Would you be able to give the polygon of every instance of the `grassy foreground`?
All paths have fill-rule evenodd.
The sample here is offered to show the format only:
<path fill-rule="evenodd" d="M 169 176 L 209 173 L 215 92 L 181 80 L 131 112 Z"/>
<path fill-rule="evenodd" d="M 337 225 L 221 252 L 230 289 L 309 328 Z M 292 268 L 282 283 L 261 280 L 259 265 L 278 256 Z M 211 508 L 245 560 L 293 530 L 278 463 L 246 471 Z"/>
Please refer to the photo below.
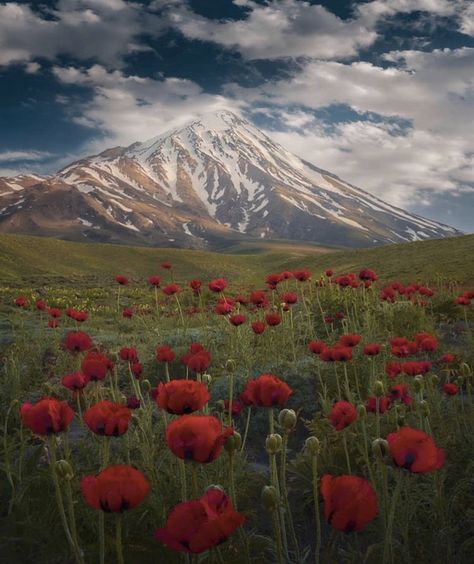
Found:
<path fill-rule="evenodd" d="M 449 278 L 464 286 L 472 282 L 474 275 L 470 257 L 474 256 L 474 235 L 438 240 L 392 245 L 372 249 L 350 250 L 337 250 L 288 242 L 279 242 L 236 247 L 235 254 L 229 254 L 190 250 L 135 247 L 93 243 L 78 243 L 39 237 L 16 235 L 0 235 L 0 282 L 18 286 L 51 282 L 76 284 L 80 282 L 91 284 L 108 279 L 119 272 L 134 278 L 142 278 L 155 273 L 161 262 L 170 260 L 175 266 L 175 275 L 178 280 L 193 277 L 211 278 L 224 274 L 239 284 L 259 283 L 266 272 L 303 267 L 311 269 L 316 276 L 329 266 L 339 273 L 369 267 L 379 271 L 382 281 L 399 279 L 403 282 L 414 281 L 433 284 Z"/>

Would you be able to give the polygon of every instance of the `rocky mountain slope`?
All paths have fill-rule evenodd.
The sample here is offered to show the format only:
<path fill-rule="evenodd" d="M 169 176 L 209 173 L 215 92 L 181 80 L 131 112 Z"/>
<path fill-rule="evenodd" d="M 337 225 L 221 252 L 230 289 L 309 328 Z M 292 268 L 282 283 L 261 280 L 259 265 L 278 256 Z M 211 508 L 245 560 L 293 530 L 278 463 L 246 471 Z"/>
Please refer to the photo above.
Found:
<path fill-rule="evenodd" d="M 143 143 L 138 142 L 126 148 L 117 147 L 73 163 L 50 177 L 23 175 L 12 178 L 0 178 L 0 231 L 54 236 L 68 239 L 198 248 L 211 248 L 237 238 L 278 238 L 357 247 L 452 236 L 460 233 L 453 228 L 415 215 L 397 208 L 290 153 L 244 119 L 228 111 L 220 111 L 193 121 L 183 128 L 171 131 Z"/>

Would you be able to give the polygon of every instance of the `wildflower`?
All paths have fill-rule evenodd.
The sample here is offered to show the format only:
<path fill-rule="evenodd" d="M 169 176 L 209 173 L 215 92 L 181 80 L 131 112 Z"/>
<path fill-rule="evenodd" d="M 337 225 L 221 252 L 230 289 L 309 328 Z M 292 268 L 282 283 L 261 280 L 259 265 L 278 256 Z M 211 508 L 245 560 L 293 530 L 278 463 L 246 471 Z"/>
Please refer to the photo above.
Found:
<path fill-rule="evenodd" d="M 266 327 L 265 323 L 261 321 L 256 321 L 251 324 L 252 331 L 257 335 L 261 334 L 265 331 Z"/>
<path fill-rule="evenodd" d="M 445 460 L 444 450 L 437 447 L 434 442 L 431 436 L 420 430 L 407 427 L 403 427 L 398 431 L 387 436 L 390 453 L 396 466 L 406 469 L 414 473 L 424 473 L 434 471 L 443 467 Z"/>
<path fill-rule="evenodd" d="M 132 416 L 130 409 L 124 405 L 107 400 L 103 400 L 93 405 L 85 411 L 83 417 L 84 421 L 91 431 L 98 435 L 115 436 L 121 436 L 128 430 L 128 426 Z"/>
<path fill-rule="evenodd" d="M 83 390 L 87 385 L 89 383 L 89 379 L 81 371 L 77 371 L 69 375 L 65 375 L 62 379 L 61 382 L 63 386 L 70 390 L 75 392 L 79 392 Z"/>
<path fill-rule="evenodd" d="M 365 344 L 363 352 L 367 356 L 375 356 L 379 354 L 381 350 L 381 345 L 376 343 L 370 343 L 366 345 Z"/>
<path fill-rule="evenodd" d="M 124 286 L 129 284 L 129 280 L 124 276 L 122 275 L 118 275 L 115 277 L 115 281 L 120 285 L 124 285 Z"/>
<path fill-rule="evenodd" d="M 166 345 L 161 345 L 163 346 L 158 346 L 155 351 L 156 358 L 158 362 L 172 362 L 174 361 L 176 357 L 175 353 L 172 349 L 172 348 Z"/>
<path fill-rule="evenodd" d="M 245 522 L 245 516 L 235 511 L 229 498 L 219 487 L 211 486 L 199 499 L 181 503 L 175 506 L 168 517 L 165 527 L 156 530 L 155 537 L 158 541 L 179 552 L 192 553 L 198 554 L 210 549 L 226 540 L 235 530 Z"/>
<path fill-rule="evenodd" d="M 89 349 L 94 345 L 91 338 L 88 334 L 81 331 L 71 331 L 67 333 L 64 342 L 64 348 L 69 351 L 75 353 L 79 352 L 83 352 Z"/>
<path fill-rule="evenodd" d="M 223 278 L 218 278 L 211 281 L 208 286 L 211 291 L 214 292 L 219 293 L 221 292 L 228 287 L 228 285 L 227 281 Z"/>
<path fill-rule="evenodd" d="M 253 405 L 260 407 L 273 407 L 275 406 L 284 407 L 287 402 L 289 397 L 292 393 L 292 389 L 283 381 L 272 374 L 263 374 L 257 378 L 248 381 L 244 392 L 250 400 Z"/>
<path fill-rule="evenodd" d="M 459 388 L 456 384 L 452 383 L 445 383 L 442 387 L 443 393 L 444 393 L 451 396 L 456 395 L 459 393 Z"/>
<path fill-rule="evenodd" d="M 60 401 L 53 398 L 44 398 L 34 404 L 27 402 L 22 404 L 20 410 L 20 414 L 23 425 L 28 428 L 34 433 L 38 435 L 48 435 L 58 433 L 67 430 L 74 417 L 75 413 L 65 401 Z"/>
<path fill-rule="evenodd" d="M 175 456 L 184 460 L 190 460 L 201 463 L 209 463 L 216 459 L 222 451 L 225 440 L 228 436 L 232 435 L 233 431 L 232 427 L 223 428 L 221 422 L 216 418 L 212 416 L 202 415 L 184 415 L 169 424 L 166 430 L 166 443 Z"/>
<path fill-rule="evenodd" d="M 86 502 L 90 507 L 107 512 L 122 512 L 133 508 L 142 503 L 150 491 L 150 485 L 148 481 L 142 473 L 131 466 L 125 465 L 111 465 L 101 471 L 98 475 L 94 476 L 89 475 L 82 478 L 80 486 L 84 498 Z"/>
<path fill-rule="evenodd" d="M 81 364 L 82 371 L 89 381 L 97 381 L 104 380 L 111 365 L 109 359 L 101 353 L 97 352 L 89 352 L 84 357 Z"/>
<path fill-rule="evenodd" d="M 326 474 L 321 478 L 321 492 L 324 502 L 324 515 L 329 524 L 338 531 L 347 533 L 360 531 L 375 518 L 378 509 L 376 494 L 371 484 L 365 479 L 357 476 L 345 475 L 336 477 Z"/>
<path fill-rule="evenodd" d="M 156 288 L 160 286 L 161 281 L 161 277 L 158 275 L 153 275 L 148 278 L 148 282 L 151 286 Z"/>
<path fill-rule="evenodd" d="M 345 401 L 337 401 L 332 407 L 330 417 L 330 421 L 336 431 L 340 431 L 348 426 L 354 422 L 357 418 L 357 412 L 356 408 L 352 403 Z"/>
<path fill-rule="evenodd" d="M 192 380 L 171 380 L 170 382 L 164 383 L 160 383 L 157 390 L 156 401 L 158 406 L 169 413 L 177 415 L 188 414 L 203 408 L 210 398 L 209 392 L 207 388 L 203 383 Z"/>

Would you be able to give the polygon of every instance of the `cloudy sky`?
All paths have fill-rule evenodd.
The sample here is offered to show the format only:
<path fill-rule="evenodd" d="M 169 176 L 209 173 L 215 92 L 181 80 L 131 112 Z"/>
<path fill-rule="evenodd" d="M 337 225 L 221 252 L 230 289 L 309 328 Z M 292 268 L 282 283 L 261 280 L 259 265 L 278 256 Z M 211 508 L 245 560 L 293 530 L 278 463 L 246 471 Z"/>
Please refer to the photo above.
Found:
<path fill-rule="evenodd" d="M 39 0 L 0 3 L 0 176 L 29 171 L 51 173 L 73 160 L 115 146 L 145 140 L 204 113 L 223 108 L 238 110 L 274 139 L 298 155 L 395 204 L 470 232 L 474 231 L 474 3 L 468 0 L 152 0 Z"/>

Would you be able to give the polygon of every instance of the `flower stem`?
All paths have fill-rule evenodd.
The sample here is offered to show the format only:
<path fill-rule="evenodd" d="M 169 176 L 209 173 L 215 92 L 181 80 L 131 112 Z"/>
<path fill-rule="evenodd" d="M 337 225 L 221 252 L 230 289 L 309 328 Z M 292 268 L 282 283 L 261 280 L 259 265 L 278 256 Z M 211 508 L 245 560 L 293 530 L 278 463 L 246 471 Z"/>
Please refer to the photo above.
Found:
<path fill-rule="evenodd" d="M 119 512 L 116 516 L 116 542 L 117 560 L 118 564 L 124 564 L 123 552 L 122 543 L 122 516 Z"/>

